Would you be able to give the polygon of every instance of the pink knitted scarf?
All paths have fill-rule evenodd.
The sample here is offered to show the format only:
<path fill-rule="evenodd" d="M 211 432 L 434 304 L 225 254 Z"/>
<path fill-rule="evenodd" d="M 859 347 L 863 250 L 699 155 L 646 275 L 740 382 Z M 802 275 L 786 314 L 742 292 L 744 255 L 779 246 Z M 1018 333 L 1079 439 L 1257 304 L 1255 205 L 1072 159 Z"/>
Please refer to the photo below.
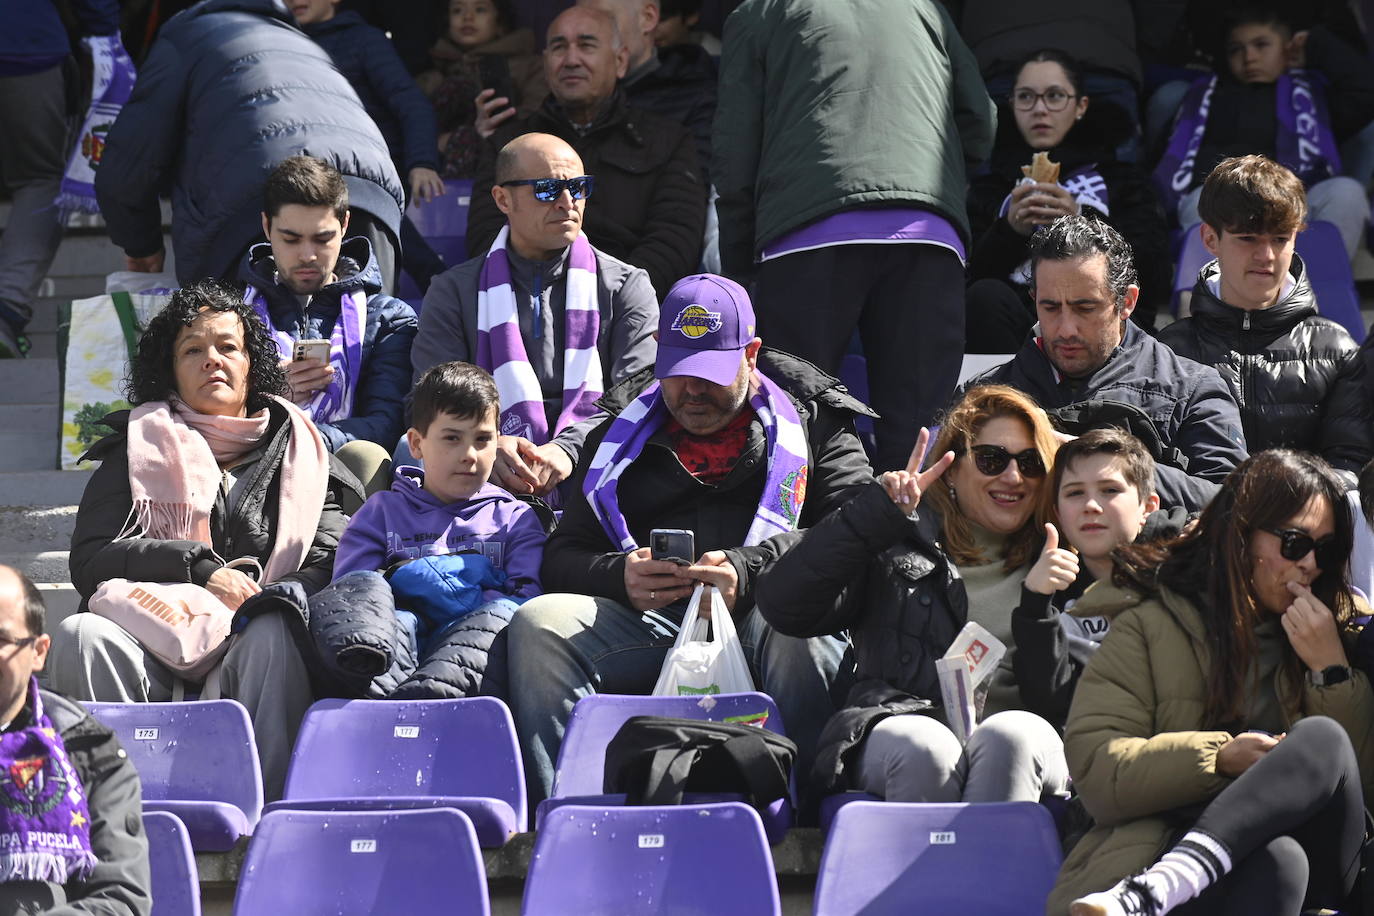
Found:
<path fill-rule="evenodd" d="M 133 503 L 128 524 L 119 537 L 143 537 L 173 540 L 191 540 L 210 545 L 209 517 L 222 481 L 222 469 L 261 444 L 270 426 L 267 408 L 250 417 L 227 417 L 197 413 L 175 398 L 168 401 L 148 402 L 133 409 L 128 427 L 127 446 L 130 486 Z M 291 429 L 281 471 L 275 541 L 260 584 L 265 585 L 299 569 L 315 536 L 327 491 L 329 467 L 328 454 L 321 436 L 304 412 L 283 398 L 272 399 L 286 410 Z"/>

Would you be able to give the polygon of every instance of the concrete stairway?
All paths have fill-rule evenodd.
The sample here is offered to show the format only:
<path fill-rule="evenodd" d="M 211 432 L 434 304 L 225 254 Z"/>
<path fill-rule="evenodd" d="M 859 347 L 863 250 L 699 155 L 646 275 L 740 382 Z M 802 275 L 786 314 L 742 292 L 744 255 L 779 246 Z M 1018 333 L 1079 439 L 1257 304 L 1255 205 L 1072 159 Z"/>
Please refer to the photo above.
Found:
<path fill-rule="evenodd" d="M 76 610 L 79 599 L 69 581 L 68 553 L 77 507 L 91 470 L 57 471 L 60 389 L 57 355 L 57 316 L 61 303 L 103 293 L 106 273 L 124 269 L 123 253 L 110 243 L 98 218 L 78 217 L 69 229 L 42 287 L 28 335 L 33 346 L 26 360 L 0 360 L 0 563 L 14 566 L 30 576 L 45 594 L 50 625 Z M 0 225 L 8 221 L 9 203 L 0 204 Z"/>

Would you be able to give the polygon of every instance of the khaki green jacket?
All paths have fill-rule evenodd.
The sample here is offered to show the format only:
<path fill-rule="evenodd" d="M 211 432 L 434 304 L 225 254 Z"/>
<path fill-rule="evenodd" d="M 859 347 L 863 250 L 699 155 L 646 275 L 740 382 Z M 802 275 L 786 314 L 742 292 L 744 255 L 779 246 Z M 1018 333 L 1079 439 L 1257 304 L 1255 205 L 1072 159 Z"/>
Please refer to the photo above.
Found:
<path fill-rule="evenodd" d="M 1232 781 L 1216 771 L 1216 753 L 1232 736 L 1226 731 L 1204 730 L 1205 683 L 1209 660 L 1201 616 L 1190 601 L 1166 589 L 1155 599 L 1099 581 L 1073 607 L 1074 615 L 1111 617 L 1111 631 L 1082 674 L 1066 724 L 1065 751 L 1073 783 L 1097 825 L 1070 851 L 1046 905 L 1049 916 L 1064 916 L 1072 899 L 1101 890 L 1155 862 L 1179 825 L 1165 818 L 1172 810 L 1209 801 Z M 1339 722 L 1349 734 L 1359 762 L 1367 797 L 1374 774 L 1374 693 L 1366 676 L 1357 670 L 1347 682 L 1322 688 L 1282 681 L 1275 686 L 1289 724 L 1307 715 L 1325 715 Z"/>

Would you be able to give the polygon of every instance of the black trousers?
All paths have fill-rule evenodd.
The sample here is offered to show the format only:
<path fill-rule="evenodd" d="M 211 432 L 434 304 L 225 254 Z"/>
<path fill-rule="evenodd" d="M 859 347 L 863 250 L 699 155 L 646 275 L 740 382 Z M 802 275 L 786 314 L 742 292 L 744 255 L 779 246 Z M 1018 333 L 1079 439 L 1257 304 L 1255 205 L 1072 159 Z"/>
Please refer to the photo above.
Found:
<path fill-rule="evenodd" d="M 841 245 L 790 254 L 761 263 L 753 293 L 761 337 L 767 345 L 800 356 L 835 375 L 855 328 L 859 332 L 867 366 L 871 405 L 882 416 L 875 422 L 877 471 L 905 467 L 921 426 L 931 425 L 950 399 L 957 383 L 964 353 L 964 269 L 957 256 L 946 247 L 917 243 Z"/>
<path fill-rule="evenodd" d="M 1279 744 L 1225 789 L 1204 810 L 1193 828 L 1215 838 L 1230 850 L 1234 871 L 1175 912 L 1191 916 L 1297 916 L 1306 907 L 1340 907 L 1353 888 L 1358 873 L 1365 826 L 1365 807 L 1356 757 L 1344 728 L 1328 717 L 1309 717 L 1298 721 Z"/>
<path fill-rule="evenodd" d="M 1021 348 L 1037 319 L 1034 305 L 1028 294 L 1022 289 L 1000 280 L 985 278 L 970 284 L 966 292 L 966 352 L 980 354 L 1014 354 Z"/>

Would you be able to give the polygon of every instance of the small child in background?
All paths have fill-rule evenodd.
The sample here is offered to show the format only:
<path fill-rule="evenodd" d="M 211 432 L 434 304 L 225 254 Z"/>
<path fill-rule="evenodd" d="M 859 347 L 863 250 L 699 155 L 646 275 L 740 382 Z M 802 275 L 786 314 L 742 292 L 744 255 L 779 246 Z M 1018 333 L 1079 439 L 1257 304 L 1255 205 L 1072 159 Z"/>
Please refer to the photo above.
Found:
<path fill-rule="evenodd" d="M 339 0 L 287 0 L 300 28 L 329 54 L 334 63 L 356 91 L 364 107 L 382 133 L 408 192 L 408 200 L 426 203 L 444 194 L 445 187 L 437 169 L 439 164 L 435 111 L 385 34 L 352 11 L 338 12 Z M 424 292 L 432 276 L 446 268 L 443 262 L 428 245 L 409 218 L 403 216 L 399 246 L 406 270 Z"/>
<path fill-rule="evenodd" d="M 1180 533 L 1186 520 L 1186 509 L 1161 514 L 1154 485 L 1155 463 L 1146 447 L 1135 436 L 1114 427 L 1091 430 L 1059 447 L 1046 496 L 1054 501 L 1050 515 L 1059 525 L 1045 524 L 1047 540 L 1039 558 L 1025 577 L 1021 603 L 1013 612 L 1012 629 L 1017 651 L 1015 658 L 1016 677 L 1026 707 L 1062 729 L 1079 674 L 1110 628 L 1106 617 L 1078 618 L 1067 613 L 1091 583 L 1111 576 L 1113 550 L 1138 539 L 1148 540 Z"/>
<path fill-rule="evenodd" d="M 509 0 L 449 0 L 445 32 L 429 52 L 434 68 L 421 73 L 416 80 L 432 101 L 437 115 L 443 176 L 460 180 L 474 176 L 483 138 L 476 132 L 476 98 L 481 90 L 501 88 L 489 101 L 500 95 L 508 98 L 508 107 L 496 113 L 492 124 L 534 112 L 548 94 L 542 59 L 535 51 L 535 37 L 528 28 L 516 28 L 515 13 Z M 508 87 L 490 86 L 492 70 L 509 74 Z M 484 80 L 484 66 L 489 76 Z M 508 88 L 514 97 L 505 94 Z"/>
<path fill-rule="evenodd" d="M 1297 34 L 1276 9 L 1258 7 L 1234 10 L 1225 17 L 1225 72 L 1196 81 L 1181 105 L 1167 148 L 1155 174 L 1155 183 L 1167 206 L 1176 206 L 1180 225 L 1186 229 L 1199 222 L 1197 203 L 1203 182 L 1220 160 L 1253 154 L 1264 155 L 1292 170 L 1306 183 L 1311 219 L 1332 222 L 1340 230 L 1348 256 L 1353 258 L 1370 211 L 1364 187 L 1342 167 L 1342 145 L 1374 121 L 1374 67 L 1322 25 Z M 1368 161 L 1370 151 L 1346 148 Z"/>
<path fill-rule="evenodd" d="M 467 363 L 451 362 L 434 366 L 419 379 L 412 396 L 413 425 L 406 434 L 412 455 L 425 467 L 397 467 L 391 489 L 372 495 L 350 521 L 338 544 L 333 579 L 358 570 L 391 571 L 390 580 L 398 613 L 412 625 L 420 662 L 418 670 L 393 693 L 393 697 L 432 698 L 469 696 L 478 693 L 491 641 L 508 623 L 520 603 L 540 594 L 539 571 L 546 534 L 544 523 L 534 507 L 488 481 L 496 454 L 499 399 L 494 379 L 485 371 Z"/>

